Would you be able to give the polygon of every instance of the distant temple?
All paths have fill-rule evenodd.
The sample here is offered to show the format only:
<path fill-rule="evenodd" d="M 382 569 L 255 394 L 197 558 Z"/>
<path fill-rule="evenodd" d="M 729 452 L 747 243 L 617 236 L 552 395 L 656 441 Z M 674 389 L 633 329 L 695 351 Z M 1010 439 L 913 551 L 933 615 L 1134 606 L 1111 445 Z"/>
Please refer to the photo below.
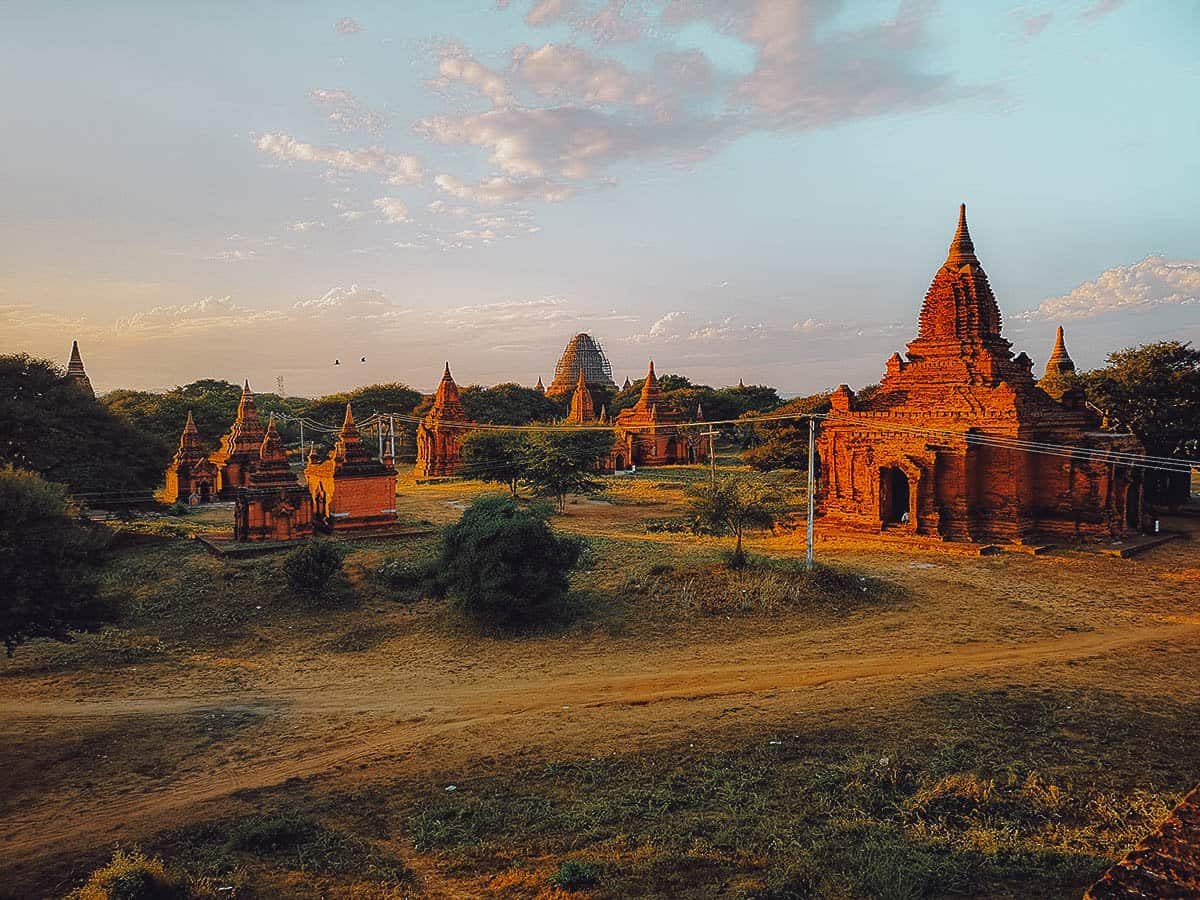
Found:
<path fill-rule="evenodd" d="M 469 428 L 465 423 L 469 421 L 460 399 L 458 388 L 452 377 L 447 363 L 442 378 L 435 395 L 433 406 L 418 425 L 416 437 L 417 445 L 416 473 L 418 477 L 443 477 L 457 474 L 461 461 L 461 447 Z"/>
<path fill-rule="evenodd" d="M 685 418 L 666 404 L 651 362 L 637 405 L 619 412 L 615 422 L 616 440 L 609 462 L 610 469 L 621 471 L 636 465 L 650 466 L 700 462 L 708 459 L 708 444 L 694 431 L 683 428 Z"/>
<path fill-rule="evenodd" d="M 249 476 L 259 464 L 261 447 L 265 433 L 259 418 L 254 399 L 247 380 L 244 386 L 238 407 L 236 419 L 229 431 L 221 439 L 220 448 L 211 455 L 210 459 L 218 471 L 217 491 L 222 500 L 232 500 L 238 488 L 249 484 Z"/>
<path fill-rule="evenodd" d="M 534 389 L 540 393 L 545 394 L 546 390 L 544 386 L 541 378 L 539 377 Z"/>
<path fill-rule="evenodd" d="M 908 346 L 907 359 L 893 353 L 878 391 L 860 403 L 844 384 L 831 395 L 832 409 L 821 430 L 819 509 L 831 525 L 870 531 L 892 530 L 966 541 L 1020 539 L 1039 534 L 1102 538 L 1122 535 L 1141 526 L 1141 479 L 1139 471 L 1103 457 L 1104 452 L 1142 453 L 1136 438 L 1103 431 L 1078 392 L 1067 391 L 1058 402 L 1035 384 L 1030 357 L 1011 353 L 1011 344 L 1001 334 L 1001 314 L 968 232 L 964 205 L 947 258 L 934 277 L 920 312 L 918 336 Z M 1015 447 L 1013 441 L 1039 442 L 1041 453 Z M 1060 334 L 1059 366 L 1069 364 Z M 1086 448 L 1086 455 L 1054 447 Z"/>
<path fill-rule="evenodd" d="M 205 454 L 201 445 L 199 433 L 189 409 L 185 426 L 180 436 L 178 448 L 166 471 L 163 499 L 168 503 L 183 502 L 192 505 L 209 502 L 216 498 L 218 479 L 218 468 Z"/>
<path fill-rule="evenodd" d="M 546 395 L 553 398 L 564 397 L 573 391 L 582 371 L 587 384 L 594 388 L 608 388 L 615 389 L 611 366 L 599 344 L 587 333 L 579 333 L 568 342 L 556 366 L 554 380 L 545 390 Z"/>
<path fill-rule="evenodd" d="M 305 538 L 312 534 L 313 526 L 312 500 L 308 488 L 300 483 L 291 470 L 272 415 L 260 445 L 258 463 L 248 476 L 246 484 L 235 489 L 234 536 L 237 541 L 285 541 Z"/>
<path fill-rule="evenodd" d="M 347 402 L 344 420 L 333 449 L 325 460 L 318 461 L 312 456 L 305 470 L 305 476 L 312 499 L 314 520 L 319 527 L 332 530 L 393 524 L 396 516 L 395 501 L 396 468 L 373 457 L 361 438 L 354 421 L 351 406 Z"/>
<path fill-rule="evenodd" d="M 95 393 L 89 378 L 86 373 L 79 350 L 77 341 L 73 341 L 66 376 L 70 380 L 82 391 L 94 398 Z"/>
<path fill-rule="evenodd" d="M 1043 376 L 1037 385 L 1056 400 L 1062 400 L 1064 394 L 1075 386 L 1075 365 L 1068 353 L 1065 344 L 1063 328 L 1060 324 L 1057 329 L 1054 347 L 1047 362 Z"/>
<path fill-rule="evenodd" d="M 591 391 L 586 382 L 584 372 L 580 369 L 576 386 L 571 398 L 570 410 L 566 421 L 571 424 L 585 424 L 597 421 L 594 402 Z"/>

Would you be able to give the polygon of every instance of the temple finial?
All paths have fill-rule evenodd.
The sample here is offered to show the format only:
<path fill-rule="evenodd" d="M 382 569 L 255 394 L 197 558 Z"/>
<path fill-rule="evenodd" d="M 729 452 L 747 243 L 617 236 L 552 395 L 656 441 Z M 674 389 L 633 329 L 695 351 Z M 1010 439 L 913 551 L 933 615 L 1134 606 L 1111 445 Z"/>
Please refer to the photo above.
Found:
<path fill-rule="evenodd" d="M 192 411 L 189 409 L 185 425 L 185 432 L 195 432 L 198 430 L 195 424 Z"/>
<path fill-rule="evenodd" d="M 243 390 L 243 394 L 247 395 L 251 393 L 250 385 L 247 378 L 244 382 Z"/>
<path fill-rule="evenodd" d="M 978 264 L 973 243 L 967 226 L 965 202 L 960 207 L 957 227 L 947 257 L 947 263 L 961 266 L 968 263 Z"/>
<path fill-rule="evenodd" d="M 347 401 L 345 412 L 343 426 L 343 430 L 354 427 L 355 423 L 352 412 L 351 403 Z"/>
<path fill-rule="evenodd" d="M 449 367 L 448 361 L 445 362 L 443 378 L 452 378 L 451 373 Z"/>

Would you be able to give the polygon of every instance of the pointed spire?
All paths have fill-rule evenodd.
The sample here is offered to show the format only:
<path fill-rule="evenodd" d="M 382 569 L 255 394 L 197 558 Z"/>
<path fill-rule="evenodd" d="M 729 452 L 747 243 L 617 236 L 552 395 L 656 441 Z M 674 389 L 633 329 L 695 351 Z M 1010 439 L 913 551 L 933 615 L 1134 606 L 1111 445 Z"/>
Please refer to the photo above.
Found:
<path fill-rule="evenodd" d="M 347 401 L 342 428 L 342 432 L 345 433 L 348 431 L 357 431 L 352 411 L 351 403 Z"/>
<path fill-rule="evenodd" d="M 539 377 L 535 386 L 535 390 L 536 390 L 540 393 L 545 394 L 545 388 L 542 379 Z"/>
<path fill-rule="evenodd" d="M 624 381 L 622 388 L 623 392 L 629 390 L 632 386 L 630 380 L 627 375 Z"/>
<path fill-rule="evenodd" d="M 77 341 L 73 341 L 67 371 L 67 378 L 71 380 L 82 390 L 94 397 L 95 394 L 85 370 L 79 350 Z"/>
<path fill-rule="evenodd" d="M 286 463 L 286 454 L 276 427 L 273 412 L 270 416 L 260 449 L 260 456 L 263 461 L 277 461 L 282 460 Z"/>
<path fill-rule="evenodd" d="M 237 412 L 237 421 L 241 423 L 250 422 L 257 424 L 258 420 L 258 415 L 253 394 L 251 390 L 247 378 L 244 385 Z"/>
<path fill-rule="evenodd" d="M 737 387 L 738 390 L 745 390 L 745 386 L 743 381 L 740 377 L 739 380 Z"/>
<path fill-rule="evenodd" d="M 189 409 L 185 425 L 179 439 L 177 458 L 200 453 L 200 441 L 198 429 L 194 421 L 192 411 Z"/>
<path fill-rule="evenodd" d="M 648 410 L 658 402 L 662 395 L 656 375 L 653 360 L 649 364 L 647 375 L 643 385 L 637 406 L 644 410 Z"/>
<path fill-rule="evenodd" d="M 948 252 L 946 264 L 956 267 L 960 267 L 967 264 L 979 264 L 968 228 L 966 218 L 966 209 L 965 204 L 960 204 L 958 224 Z"/>
<path fill-rule="evenodd" d="M 70 356 L 68 368 L 68 372 L 73 373 L 83 373 L 84 369 L 77 341 L 73 341 Z"/>
<path fill-rule="evenodd" d="M 653 360 L 650 360 L 649 365 L 647 380 L 649 382 L 653 382 L 657 384 Z"/>
<path fill-rule="evenodd" d="M 192 410 L 189 409 L 185 425 L 184 432 L 188 434 L 198 433 L 198 430 L 195 424 Z"/>
<path fill-rule="evenodd" d="M 696 408 L 695 420 L 699 422 L 704 421 L 704 417 L 702 405 L 698 400 Z"/>
<path fill-rule="evenodd" d="M 575 389 L 572 396 L 568 421 L 574 424 L 583 424 L 595 420 L 594 402 L 587 384 L 584 371 L 580 368 Z"/>
<path fill-rule="evenodd" d="M 609 424 L 609 417 L 608 417 L 606 404 L 603 404 L 600 415 L 598 421 L 602 424 Z"/>

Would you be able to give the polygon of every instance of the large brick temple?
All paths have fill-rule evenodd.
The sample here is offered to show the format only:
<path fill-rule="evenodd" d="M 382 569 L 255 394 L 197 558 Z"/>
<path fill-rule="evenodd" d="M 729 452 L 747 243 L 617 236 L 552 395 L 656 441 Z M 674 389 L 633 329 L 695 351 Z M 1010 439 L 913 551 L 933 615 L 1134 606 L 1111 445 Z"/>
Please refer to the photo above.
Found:
<path fill-rule="evenodd" d="M 615 421 L 616 442 L 608 464 L 612 470 L 619 471 L 638 465 L 654 466 L 702 462 L 708 459 L 708 445 L 694 428 L 686 428 L 684 415 L 674 410 L 666 403 L 651 360 L 638 402 L 632 407 L 621 411 Z"/>
<path fill-rule="evenodd" d="M 167 503 L 184 502 L 189 504 L 208 503 L 216 498 L 218 479 L 218 468 L 205 454 L 202 448 L 200 436 L 190 409 L 180 438 L 178 448 L 166 471 L 163 498 Z"/>
<path fill-rule="evenodd" d="M 443 375 L 436 392 L 433 405 L 418 425 L 416 437 L 417 447 L 416 473 L 418 477 L 444 477 L 456 475 L 461 463 L 461 448 L 469 429 L 467 415 L 461 403 L 458 387 L 454 381 L 447 362 Z"/>
<path fill-rule="evenodd" d="M 1104 456 L 1108 452 L 1141 454 L 1141 446 L 1132 436 L 1104 431 L 1076 388 L 1053 398 L 1034 381 L 1032 360 L 1023 352 L 1015 355 L 1001 332 L 1001 314 L 968 232 L 964 205 L 947 258 L 934 277 L 921 308 L 918 335 L 909 345 L 905 359 L 893 353 L 878 391 L 862 402 L 843 384 L 832 395 L 832 410 L 821 429 L 819 509 L 828 525 L 860 530 L 913 533 L 963 541 L 1014 540 L 1050 535 L 1078 538 L 1109 538 L 1139 529 L 1142 512 L 1140 472 Z M 1064 372 L 1069 363 L 1060 333 L 1054 372 Z M 1038 442 L 1040 453 L 1014 447 L 1012 441 Z"/>
<path fill-rule="evenodd" d="M 611 365 L 599 343 L 587 333 L 578 333 L 568 342 L 556 365 L 554 379 L 545 390 L 546 395 L 553 398 L 564 397 L 572 393 L 581 373 L 588 385 L 594 389 L 615 390 L 616 386 L 612 378 Z"/>
<path fill-rule="evenodd" d="M 235 421 L 228 432 L 222 436 L 219 448 L 209 458 L 218 470 L 217 492 L 222 500 L 234 500 L 237 489 L 248 485 L 251 474 L 259 464 L 261 447 L 265 434 L 248 381 L 246 381 L 240 398 Z"/>
<path fill-rule="evenodd" d="M 291 469 L 272 416 L 260 442 L 257 465 L 247 475 L 245 484 L 234 489 L 234 539 L 240 541 L 287 541 L 311 536 L 313 528 L 312 500 L 308 488 L 300 483 Z"/>

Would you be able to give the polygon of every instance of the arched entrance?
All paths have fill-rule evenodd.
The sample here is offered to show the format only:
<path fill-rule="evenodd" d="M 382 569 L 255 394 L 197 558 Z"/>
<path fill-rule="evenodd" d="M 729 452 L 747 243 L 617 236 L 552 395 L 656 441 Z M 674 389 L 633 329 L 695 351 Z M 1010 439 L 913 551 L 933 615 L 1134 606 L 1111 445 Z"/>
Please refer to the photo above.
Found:
<path fill-rule="evenodd" d="M 1125 505 L 1125 511 L 1126 525 L 1131 529 L 1137 530 L 1141 528 L 1140 514 L 1141 502 L 1140 487 L 1137 483 L 1129 484 L 1126 492 Z"/>
<path fill-rule="evenodd" d="M 899 524 L 908 522 L 910 507 L 910 485 L 906 473 L 898 467 L 893 466 L 881 470 L 881 519 L 884 524 Z"/>
<path fill-rule="evenodd" d="M 624 455 L 618 453 L 615 458 L 614 471 L 624 471 L 626 468 Z"/>
<path fill-rule="evenodd" d="M 200 481 L 198 485 L 198 491 L 200 503 L 205 504 L 209 503 L 211 499 L 212 491 L 210 483 L 206 481 Z"/>

